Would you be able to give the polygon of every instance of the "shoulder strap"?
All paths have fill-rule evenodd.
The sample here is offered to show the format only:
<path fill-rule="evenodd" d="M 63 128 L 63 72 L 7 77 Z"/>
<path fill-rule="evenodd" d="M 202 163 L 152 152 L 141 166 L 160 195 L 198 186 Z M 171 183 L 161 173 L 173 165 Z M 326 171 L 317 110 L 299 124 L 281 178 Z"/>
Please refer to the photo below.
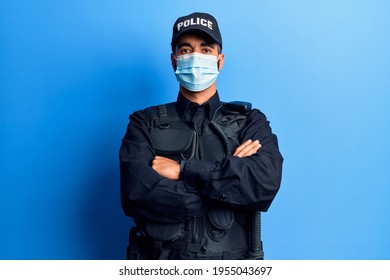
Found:
<path fill-rule="evenodd" d="M 176 102 L 170 102 L 172 103 L 168 103 L 150 107 L 145 110 L 146 114 L 151 121 L 151 126 L 155 127 L 159 127 L 163 129 L 165 128 L 169 128 L 171 123 L 180 121 L 180 119 L 176 110 Z"/>
<path fill-rule="evenodd" d="M 166 103 L 158 106 L 158 114 L 159 124 L 169 123 L 169 121 L 168 114 L 167 109 L 168 111 Z"/>

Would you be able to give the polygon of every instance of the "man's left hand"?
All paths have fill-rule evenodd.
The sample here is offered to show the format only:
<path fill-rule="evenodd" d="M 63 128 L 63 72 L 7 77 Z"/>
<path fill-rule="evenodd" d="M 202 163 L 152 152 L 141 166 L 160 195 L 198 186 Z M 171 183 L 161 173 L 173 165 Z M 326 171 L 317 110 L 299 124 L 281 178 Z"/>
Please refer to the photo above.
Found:
<path fill-rule="evenodd" d="M 175 180 L 179 180 L 180 174 L 180 163 L 174 160 L 164 157 L 159 156 L 155 156 L 154 161 L 153 159 L 151 167 L 162 176 L 169 179 Z"/>

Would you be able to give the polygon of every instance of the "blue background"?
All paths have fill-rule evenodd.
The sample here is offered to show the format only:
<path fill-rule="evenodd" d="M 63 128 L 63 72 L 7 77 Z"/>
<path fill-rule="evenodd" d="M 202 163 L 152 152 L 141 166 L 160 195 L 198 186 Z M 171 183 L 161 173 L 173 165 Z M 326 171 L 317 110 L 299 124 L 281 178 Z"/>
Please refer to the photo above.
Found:
<path fill-rule="evenodd" d="M 390 155 L 388 145 L 390 113 L 390 2 L 377 0 L 217 1 L 131 1 L 127 0 L 33 1 L 1 0 L 0 9 L 0 259 L 124 259 L 127 234 L 132 221 L 123 215 L 120 205 L 118 152 L 128 121 L 128 115 L 135 110 L 176 99 L 178 87 L 170 65 L 170 39 L 172 26 L 177 17 L 196 11 L 207 11 L 218 18 L 224 41 L 225 65 L 218 79 L 218 89 L 224 101 L 247 100 L 266 114 L 280 142 L 280 147 L 285 159 L 282 187 L 269 211 L 263 215 L 263 234 L 267 259 L 390 259 L 390 171 Z"/>

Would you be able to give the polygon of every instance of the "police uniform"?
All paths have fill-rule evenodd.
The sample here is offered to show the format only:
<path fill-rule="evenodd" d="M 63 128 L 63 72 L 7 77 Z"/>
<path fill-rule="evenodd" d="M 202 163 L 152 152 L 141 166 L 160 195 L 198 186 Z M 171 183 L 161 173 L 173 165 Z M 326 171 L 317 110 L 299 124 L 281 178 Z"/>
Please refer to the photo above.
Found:
<path fill-rule="evenodd" d="M 235 110 L 220 101 L 218 91 L 207 103 L 200 105 L 189 101 L 179 92 L 176 102 L 148 108 L 132 113 L 120 150 L 121 200 L 125 215 L 133 217 L 136 227 L 131 231 L 128 258 L 137 259 L 244 259 L 249 258 L 253 239 L 253 226 L 251 218 L 257 211 L 267 211 L 280 187 L 283 158 L 280 154 L 276 135 L 272 132 L 265 115 L 257 109 Z M 180 180 L 171 180 L 163 177 L 150 167 L 155 155 L 161 155 L 181 162 Z M 252 156 L 240 158 L 231 155 L 235 148 L 248 139 L 259 140 L 262 147 Z M 208 28 L 210 20 L 198 20 L 181 23 L 180 28 L 198 23 Z"/>

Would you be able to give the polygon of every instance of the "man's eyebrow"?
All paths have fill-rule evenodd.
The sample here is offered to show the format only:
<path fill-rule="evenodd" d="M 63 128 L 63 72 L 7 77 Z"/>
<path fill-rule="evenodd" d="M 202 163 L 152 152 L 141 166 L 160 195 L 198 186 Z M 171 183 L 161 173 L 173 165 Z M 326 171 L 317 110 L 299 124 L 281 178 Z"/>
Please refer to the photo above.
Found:
<path fill-rule="evenodd" d="M 190 43 L 186 42 L 182 42 L 178 44 L 177 47 L 180 48 L 185 46 L 188 47 L 192 47 Z"/>

